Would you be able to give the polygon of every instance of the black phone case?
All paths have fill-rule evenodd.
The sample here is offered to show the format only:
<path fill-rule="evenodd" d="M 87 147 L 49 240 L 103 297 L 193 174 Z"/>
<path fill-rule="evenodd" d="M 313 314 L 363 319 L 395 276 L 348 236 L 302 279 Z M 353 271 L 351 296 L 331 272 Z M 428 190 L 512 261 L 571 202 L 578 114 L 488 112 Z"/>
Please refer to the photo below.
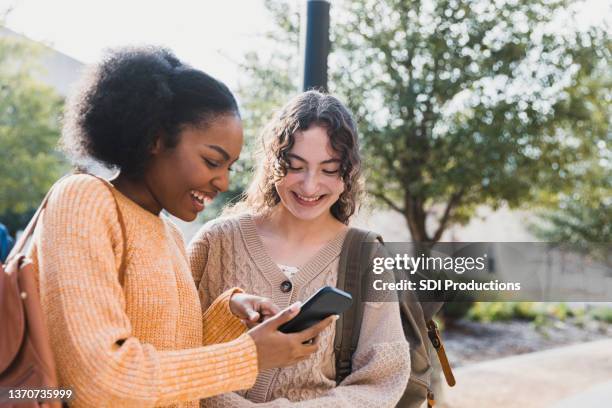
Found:
<path fill-rule="evenodd" d="M 329 316 L 335 314 L 340 314 L 347 310 L 352 304 L 352 296 L 348 293 L 336 288 L 329 286 L 325 286 L 319 290 L 304 302 L 298 315 L 288 322 L 279 327 L 279 331 L 286 333 L 293 333 L 302 331 L 310 327 Z"/>

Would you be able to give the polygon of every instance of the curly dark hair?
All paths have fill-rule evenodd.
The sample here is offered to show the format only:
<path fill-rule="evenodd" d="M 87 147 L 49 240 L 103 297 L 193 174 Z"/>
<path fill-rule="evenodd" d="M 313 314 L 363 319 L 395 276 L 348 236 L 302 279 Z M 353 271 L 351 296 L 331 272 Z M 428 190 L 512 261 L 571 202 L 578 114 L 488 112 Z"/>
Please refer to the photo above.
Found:
<path fill-rule="evenodd" d="M 117 167 L 125 174 L 132 177 L 141 177 L 151 156 L 150 152 L 159 137 L 165 146 L 171 148 L 177 146 L 179 132 L 186 126 L 205 126 L 220 115 L 232 114 L 240 117 L 236 100 L 226 85 L 206 74 L 183 63 L 168 49 L 157 47 L 139 47 L 113 50 L 98 64 L 94 66 L 85 74 L 78 92 L 68 101 L 61 144 L 65 151 L 74 157 L 88 156 L 109 167 Z"/>
<path fill-rule="evenodd" d="M 327 130 L 332 149 L 341 157 L 340 174 L 344 183 L 344 191 L 330 209 L 333 216 L 342 223 L 348 224 L 350 217 L 355 213 L 363 191 L 363 184 L 361 178 L 361 160 L 359 152 L 358 135 L 355 123 L 350 112 L 336 97 L 313 90 L 298 95 L 288 102 L 262 132 L 262 147 L 258 169 L 254 180 L 240 202 L 235 205 L 233 209 L 228 209 L 228 214 L 249 209 L 258 213 L 263 213 L 280 203 L 280 198 L 274 184 L 286 175 L 289 165 L 288 155 L 295 142 L 295 132 L 307 130 L 312 126 L 321 126 Z"/>

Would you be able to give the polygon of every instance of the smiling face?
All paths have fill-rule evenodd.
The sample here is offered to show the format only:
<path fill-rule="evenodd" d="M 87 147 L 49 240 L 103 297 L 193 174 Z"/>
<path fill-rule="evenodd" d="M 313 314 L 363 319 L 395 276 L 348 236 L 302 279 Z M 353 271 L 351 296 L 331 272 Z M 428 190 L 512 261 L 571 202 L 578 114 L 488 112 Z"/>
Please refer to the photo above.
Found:
<path fill-rule="evenodd" d="M 326 129 L 319 126 L 312 126 L 304 131 L 299 131 L 294 134 L 294 144 L 287 156 L 289 160 L 289 165 L 286 175 L 274 184 L 281 203 L 292 215 L 301 220 L 312 220 L 331 215 L 330 209 L 344 191 L 344 184 L 340 172 L 341 160 L 337 153 L 332 149 Z"/>
<path fill-rule="evenodd" d="M 186 126 L 179 135 L 179 142 L 174 148 L 167 148 L 159 141 L 153 151 L 153 156 L 145 173 L 146 184 L 159 205 L 173 215 L 185 221 L 193 221 L 206 204 L 214 198 L 218 192 L 225 192 L 229 187 L 229 168 L 239 157 L 243 142 L 243 130 L 241 120 L 232 113 L 217 118 L 203 127 Z"/>

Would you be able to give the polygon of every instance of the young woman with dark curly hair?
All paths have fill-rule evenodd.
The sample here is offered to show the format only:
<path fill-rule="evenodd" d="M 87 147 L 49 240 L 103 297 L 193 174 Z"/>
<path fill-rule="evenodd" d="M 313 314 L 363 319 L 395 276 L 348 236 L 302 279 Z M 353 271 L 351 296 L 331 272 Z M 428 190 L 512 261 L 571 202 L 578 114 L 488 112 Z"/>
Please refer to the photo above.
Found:
<path fill-rule="evenodd" d="M 209 299 L 238 284 L 253 293 L 270 298 L 281 307 L 306 299 L 324 285 L 336 286 L 341 251 L 351 217 L 356 210 L 361 192 L 360 173 L 361 166 L 356 127 L 348 109 L 336 98 L 313 90 L 299 95 L 285 105 L 264 131 L 263 152 L 255 178 L 242 201 L 228 211 L 228 216 L 208 223 L 201 229 L 188 248 L 189 258 L 205 307 L 209 306 Z M 401 397 L 410 374 L 410 360 L 407 343 L 403 334 L 397 302 L 369 302 L 365 305 L 358 346 L 353 356 L 352 373 L 337 386 L 335 380 L 334 353 L 335 326 L 326 328 L 318 338 L 320 349 L 309 358 L 292 367 L 262 371 L 254 387 L 245 393 L 230 393 L 204 400 L 203 405 L 212 407 L 287 406 L 312 407 L 393 407 Z"/>
<path fill-rule="evenodd" d="M 204 73 L 186 65 L 164 48 L 140 48 L 115 51 L 88 73 L 84 84 L 68 105 L 62 145 L 76 155 L 85 155 L 119 171 L 118 176 L 109 182 L 86 174 L 68 176 L 55 186 L 34 239 L 31 255 L 39 273 L 41 301 L 62 388 L 71 387 L 74 392 L 73 406 L 198 406 L 198 399 L 252 386 L 259 370 L 289 365 L 308 357 L 317 347 L 303 342 L 313 337 L 334 319 L 329 319 L 311 330 L 293 335 L 281 334 L 276 328 L 296 315 L 300 305 L 294 305 L 282 312 L 267 299 L 246 294 L 234 287 L 207 302 L 212 305 L 203 312 L 187 259 L 181 234 L 161 210 L 190 222 L 217 193 L 228 189 L 228 171 L 239 155 L 244 137 L 236 100 L 225 85 Z M 245 322 L 253 326 L 262 316 L 274 316 L 246 332 Z"/>

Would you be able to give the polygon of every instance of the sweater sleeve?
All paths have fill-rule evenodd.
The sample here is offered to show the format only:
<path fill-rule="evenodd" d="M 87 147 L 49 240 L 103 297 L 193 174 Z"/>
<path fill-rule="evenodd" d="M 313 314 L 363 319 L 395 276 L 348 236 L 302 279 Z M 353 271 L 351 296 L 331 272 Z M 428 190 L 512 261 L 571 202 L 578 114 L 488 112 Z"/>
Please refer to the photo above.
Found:
<path fill-rule="evenodd" d="M 229 342 L 235 339 L 247 331 L 245 324 L 231 312 L 229 304 L 231 297 L 234 293 L 244 293 L 240 288 L 234 288 L 226 291 L 222 294 L 213 302 L 211 306 L 206 309 L 203 316 L 203 343 L 206 345 Z"/>
<path fill-rule="evenodd" d="M 150 406 L 190 401 L 234 390 L 249 388 L 254 383 L 257 373 L 257 359 L 255 343 L 246 334 L 229 343 L 199 348 L 161 351 L 133 336 L 129 318 L 125 312 L 125 299 L 118 277 L 119 256 L 123 243 L 114 201 L 110 191 L 99 181 L 87 176 L 75 176 L 66 180 L 56 188 L 45 211 L 42 228 L 37 238 L 42 306 L 50 333 L 51 343 L 62 385 L 72 387 L 77 405 L 97 406 L 101 404 L 111 406 Z M 223 318 L 223 314 L 211 315 L 211 321 Z"/>

